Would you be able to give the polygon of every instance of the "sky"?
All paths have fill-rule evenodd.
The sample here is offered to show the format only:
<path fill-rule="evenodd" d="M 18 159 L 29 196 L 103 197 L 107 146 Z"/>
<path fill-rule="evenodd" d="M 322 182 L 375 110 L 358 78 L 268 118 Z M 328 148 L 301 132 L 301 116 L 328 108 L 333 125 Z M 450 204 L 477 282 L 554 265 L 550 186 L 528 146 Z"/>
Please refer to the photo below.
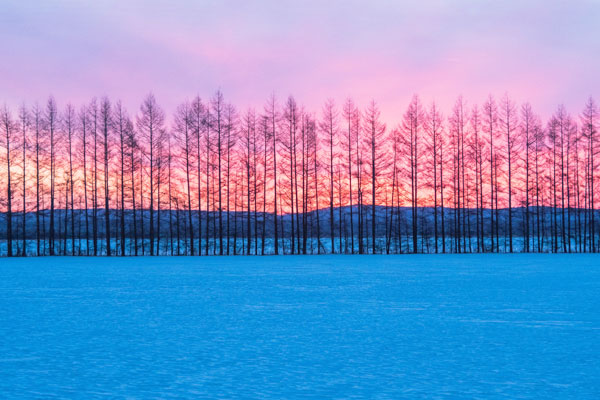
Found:
<path fill-rule="evenodd" d="M 459 94 L 470 104 L 481 104 L 489 94 L 500 97 L 506 93 L 518 103 L 529 101 L 542 116 L 549 116 L 561 102 L 571 113 L 579 113 L 590 94 L 600 100 L 600 1 L 503 1 L 465 0 L 397 1 L 373 0 L 281 1 L 105 0 L 92 1 L 70 0 L 3 0 L 0 15 L 0 102 L 15 107 L 23 103 L 44 102 L 51 93 L 60 104 L 82 105 L 96 95 L 119 99 L 135 115 L 144 96 L 152 91 L 167 113 L 172 113 L 178 104 L 198 94 L 207 100 L 218 89 L 241 110 L 251 106 L 259 110 L 272 92 L 281 102 L 291 94 L 310 110 L 318 112 L 328 97 L 340 104 L 349 96 L 363 107 L 372 99 L 378 102 L 388 126 L 397 124 L 414 93 L 426 104 L 437 101 L 447 114 Z"/>

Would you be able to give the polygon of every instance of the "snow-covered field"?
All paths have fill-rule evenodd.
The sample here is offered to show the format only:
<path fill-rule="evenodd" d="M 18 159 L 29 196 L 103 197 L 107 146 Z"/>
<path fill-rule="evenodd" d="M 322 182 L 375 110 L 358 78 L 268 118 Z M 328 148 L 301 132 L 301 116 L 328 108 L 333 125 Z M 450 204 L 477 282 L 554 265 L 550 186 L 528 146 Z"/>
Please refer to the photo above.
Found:
<path fill-rule="evenodd" d="M 307 398 L 553 398 L 600 399 L 600 255 L 501 255 L 305 256 L 265 257 L 56 258 L 0 259 L 0 398 Z"/>

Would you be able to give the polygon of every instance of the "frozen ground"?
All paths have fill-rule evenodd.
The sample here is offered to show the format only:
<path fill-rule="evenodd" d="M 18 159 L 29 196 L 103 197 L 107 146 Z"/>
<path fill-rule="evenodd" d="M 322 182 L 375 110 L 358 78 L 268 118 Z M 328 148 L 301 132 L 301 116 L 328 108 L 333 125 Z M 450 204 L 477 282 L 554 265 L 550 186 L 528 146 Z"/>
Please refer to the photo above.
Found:
<path fill-rule="evenodd" d="M 600 255 L 521 255 L 208 257 L 184 258 L 40 258 L 0 260 L 0 398 L 320 398 L 526 398 L 597 399 L 600 395 Z"/>

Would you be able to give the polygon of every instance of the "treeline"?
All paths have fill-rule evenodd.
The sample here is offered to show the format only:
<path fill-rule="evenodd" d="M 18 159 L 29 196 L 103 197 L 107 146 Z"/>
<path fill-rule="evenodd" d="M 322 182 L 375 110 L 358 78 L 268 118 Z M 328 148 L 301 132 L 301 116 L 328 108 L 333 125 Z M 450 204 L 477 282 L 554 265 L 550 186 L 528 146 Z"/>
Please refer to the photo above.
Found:
<path fill-rule="evenodd" d="M 169 119 L 151 94 L 133 116 L 119 102 L 113 103 L 107 98 L 96 99 L 76 109 L 70 104 L 60 109 L 52 97 L 44 104 L 11 110 L 5 105 L 0 112 L 1 133 L 0 154 L 0 252 L 6 255 L 44 255 L 271 254 L 444 252 L 597 252 L 599 242 L 595 198 L 598 144 L 598 110 L 591 97 L 578 115 L 571 115 L 561 105 L 545 124 L 528 103 L 518 106 L 506 95 L 497 102 L 491 95 L 482 105 L 468 105 L 460 96 L 446 118 L 434 103 L 425 107 L 415 95 L 396 126 L 388 128 L 382 121 L 375 101 L 362 110 L 350 99 L 338 106 L 330 99 L 316 115 L 297 104 L 292 96 L 279 104 L 272 95 L 261 110 L 239 111 L 218 92 L 206 101 L 198 97 L 181 104 Z"/>

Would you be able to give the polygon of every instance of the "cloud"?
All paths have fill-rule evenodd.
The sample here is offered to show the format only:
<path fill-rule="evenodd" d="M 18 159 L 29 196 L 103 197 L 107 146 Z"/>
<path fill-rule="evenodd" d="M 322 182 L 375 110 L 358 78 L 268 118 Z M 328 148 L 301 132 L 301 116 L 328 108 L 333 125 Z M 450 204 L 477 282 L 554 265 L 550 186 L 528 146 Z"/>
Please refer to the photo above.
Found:
<path fill-rule="evenodd" d="M 174 111 L 176 104 L 198 93 L 207 98 L 219 87 L 239 107 L 260 106 L 272 90 L 282 97 L 292 94 L 313 110 L 318 110 L 327 97 L 335 97 L 340 102 L 348 95 L 365 105 L 372 97 L 380 102 L 385 119 L 398 119 L 413 93 L 420 93 L 423 101 L 428 102 L 434 98 L 447 108 L 460 93 L 472 102 L 480 102 L 489 93 L 500 95 L 507 91 L 518 101 L 530 101 L 541 113 L 548 114 L 561 101 L 576 112 L 590 94 L 599 93 L 600 41 L 595 24 L 600 18 L 600 7 L 597 2 L 517 1 L 405 1 L 314 1 L 292 2 L 264 1 L 249 2 L 237 1 L 201 2 L 180 0 L 168 1 L 104 1 L 100 2 L 50 1 L 33 6 L 29 3 L 9 0 L 0 21 L 0 54 L 11 55 L 0 66 L 2 96 L 10 103 L 41 101 L 52 92 L 57 98 L 76 102 L 103 94 L 122 99 L 130 109 L 137 110 L 139 100 L 152 89 L 167 110 Z"/>

